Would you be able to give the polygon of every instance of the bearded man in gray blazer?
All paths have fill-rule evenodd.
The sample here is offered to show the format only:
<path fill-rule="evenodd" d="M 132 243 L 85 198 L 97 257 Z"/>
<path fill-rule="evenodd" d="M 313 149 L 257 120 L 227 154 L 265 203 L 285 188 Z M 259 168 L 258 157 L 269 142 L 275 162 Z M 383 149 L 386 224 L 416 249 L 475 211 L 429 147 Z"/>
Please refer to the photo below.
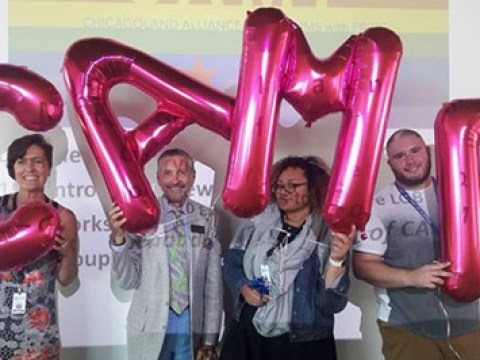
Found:
<path fill-rule="evenodd" d="M 127 320 L 128 347 L 129 359 L 140 360 L 192 360 L 195 355 L 209 357 L 214 354 L 221 323 L 223 294 L 221 272 L 220 244 L 215 237 L 214 215 L 211 210 L 189 199 L 188 196 L 195 179 L 194 161 L 188 153 L 180 149 L 170 149 L 161 154 L 157 161 L 157 180 L 164 194 L 160 199 L 161 213 L 159 225 L 155 233 L 142 236 L 126 233 L 122 228 L 126 220 L 118 206 L 113 203 L 108 215 L 112 230 L 110 240 L 113 258 L 112 267 L 114 275 L 123 289 L 134 289 L 134 294 Z"/>

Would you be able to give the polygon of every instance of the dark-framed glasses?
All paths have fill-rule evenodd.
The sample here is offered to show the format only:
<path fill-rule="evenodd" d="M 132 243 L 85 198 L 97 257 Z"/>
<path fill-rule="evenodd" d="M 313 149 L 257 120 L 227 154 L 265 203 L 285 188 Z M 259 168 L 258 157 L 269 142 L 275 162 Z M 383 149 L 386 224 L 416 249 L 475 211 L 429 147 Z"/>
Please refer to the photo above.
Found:
<path fill-rule="evenodd" d="M 306 182 L 302 183 L 294 183 L 278 184 L 280 183 L 274 184 L 272 186 L 272 192 L 275 192 L 284 191 L 289 194 L 290 194 L 296 191 L 298 187 L 309 184 Z"/>

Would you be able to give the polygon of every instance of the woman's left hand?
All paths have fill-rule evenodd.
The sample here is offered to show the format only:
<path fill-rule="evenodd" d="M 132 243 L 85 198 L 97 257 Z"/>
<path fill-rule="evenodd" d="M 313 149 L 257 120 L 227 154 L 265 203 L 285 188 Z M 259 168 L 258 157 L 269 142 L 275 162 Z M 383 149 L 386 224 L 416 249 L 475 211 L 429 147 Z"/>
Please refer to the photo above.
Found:
<path fill-rule="evenodd" d="M 348 235 L 336 232 L 332 232 L 333 240 L 331 245 L 330 256 L 331 259 L 337 261 L 341 261 L 345 260 L 347 254 L 352 246 L 353 242 L 356 232 L 356 227 L 352 224 L 352 232 Z"/>

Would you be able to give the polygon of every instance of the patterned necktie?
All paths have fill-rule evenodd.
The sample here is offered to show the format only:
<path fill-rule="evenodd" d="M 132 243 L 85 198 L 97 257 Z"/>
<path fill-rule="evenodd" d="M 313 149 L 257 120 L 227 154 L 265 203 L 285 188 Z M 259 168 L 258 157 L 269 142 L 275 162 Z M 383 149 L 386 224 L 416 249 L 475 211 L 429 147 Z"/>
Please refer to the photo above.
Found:
<path fill-rule="evenodd" d="M 184 225 L 181 218 L 182 214 L 179 212 L 175 212 L 176 220 L 172 232 L 171 241 L 168 248 L 169 252 L 170 295 L 170 306 L 177 314 L 181 314 L 185 310 L 188 305 L 189 299 L 189 286 L 188 281 L 189 265 Z"/>

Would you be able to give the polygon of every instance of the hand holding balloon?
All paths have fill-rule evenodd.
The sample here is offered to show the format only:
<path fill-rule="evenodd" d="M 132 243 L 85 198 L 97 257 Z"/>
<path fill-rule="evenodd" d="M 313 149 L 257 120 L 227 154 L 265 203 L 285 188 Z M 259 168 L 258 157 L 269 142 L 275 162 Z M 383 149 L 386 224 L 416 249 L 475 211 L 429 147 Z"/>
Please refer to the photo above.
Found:
<path fill-rule="evenodd" d="M 68 239 L 68 238 L 64 230 L 63 224 L 60 224 L 59 229 L 56 234 L 54 241 L 53 249 L 54 249 L 63 257 L 70 255 L 76 255 L 77 251 L 76 239 Z"/>
<path fill-rule="evenodd" d="M 127 220 L 124 216 L 122 211 L 119 206 L 112 202 L 110 209 L 108 213 L 108 219 L 111 227 L 112 235 L 112 241 L 117 245 L 123 244 L 124 240 L 125 232 L 123 228 Z"/>
<path fill-rule="evenodd" d="M 50 205 L 40 202 L 28 203 L 20 207 L 5 221 L 0 224 L 0 271 L 27 264 L 39 259 L 55 247 L 57 235 L 60 228 L 60 219 L 57 211 Z"/>

